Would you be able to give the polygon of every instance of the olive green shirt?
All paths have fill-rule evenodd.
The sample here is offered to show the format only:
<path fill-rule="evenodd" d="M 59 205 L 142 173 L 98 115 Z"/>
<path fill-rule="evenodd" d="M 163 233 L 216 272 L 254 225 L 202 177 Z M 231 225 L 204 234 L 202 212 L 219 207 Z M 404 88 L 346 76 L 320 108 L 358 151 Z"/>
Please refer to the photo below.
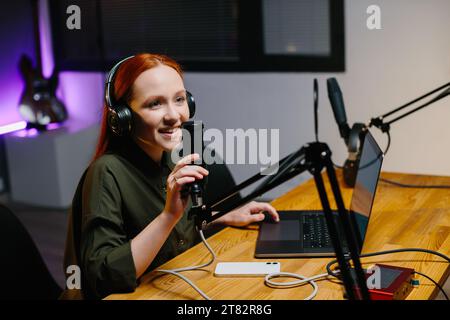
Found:
<path fill-rule="evenodd" d="M 131 251 L 131 240 L 164 210 L 166 195 L 166 180 L 174 166 L 169 154 L 164 153 L 160 164 L 155 163 L 140 147 L 131 141 L 119 152 L 110 152 L 103 155 L 90 165 L 81 180 L 74 198 L 70 217 L 64 264 L 65 269 L 70 265 L 78 265 L 81 270 L 81 290 L 66 289 L 62 298 L 82 298 L 95 299 L 102 298 L 112 293 L 132 292 L 138 284 L 135 267 Z M 186 212 L 174 228 L 151 264 L 147 271 L 152 270 L 201 241 L 195 229 L 193 220 L 189 220 Z"/>

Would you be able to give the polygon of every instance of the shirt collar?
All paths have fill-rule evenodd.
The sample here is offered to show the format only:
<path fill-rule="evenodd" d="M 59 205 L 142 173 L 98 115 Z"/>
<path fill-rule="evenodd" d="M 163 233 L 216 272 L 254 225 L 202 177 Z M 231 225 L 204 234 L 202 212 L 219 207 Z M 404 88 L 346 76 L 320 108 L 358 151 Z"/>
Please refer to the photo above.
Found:
<path fill-rule="evenodd" d="M 158 164 L 150 157 L 146 154 L 144 150 L 140 147 L 131 139 L 129 139 L 122 144 L 122 148 L 117 152 L 119 155 L 127 160 L 134 166 L 141 171 L 147 176 L 154 176 L 158 175 L 167 170 L 172 171 L 175 165 L 172 161 L 170 156 L 170 152 L 163 152 L 160 165 Z"/>

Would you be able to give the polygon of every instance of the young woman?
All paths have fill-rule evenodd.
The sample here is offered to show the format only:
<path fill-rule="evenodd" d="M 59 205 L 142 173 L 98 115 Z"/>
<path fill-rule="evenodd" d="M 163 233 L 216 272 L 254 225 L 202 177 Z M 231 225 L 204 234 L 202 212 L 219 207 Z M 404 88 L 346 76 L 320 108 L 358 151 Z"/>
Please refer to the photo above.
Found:
<path fill-rule="evenodd" d="M 145 53 L 136 55 L 121 62 L 113 74 L 110 91 L 114 97 L 107 97 L 103 113 L 101 132 L 94 159 L 79 184 L 73 202 L 65 255 L 65 272 L 70 265 L 80 266 L 81 275 L 81 290 L 77 290 L 76 279 L 71 273 L 67 275 L 74 288 L 65 290 L 64 298 L 101 298 L 112 293 L 134 291 L 141 276 L 196 244 L 200 240 L 192 220 L 188 220 L 189 199 L 179 193 L 185 185 L 199 179 L 203 179 L 210 173 L 204 168 L 190 164 L 200 156 L 195 154 L 184 157 L 176 164 L 171 162 L 170 152 L 179 144 L 181 136 L 181 124 L 189 118 L 189 109 L 180 66 L 173 60 L 165 56 Z M 214 222 L 232 226 L 244 226 L 264 219 L 263 211 L 269 212 L 274 219 L 279 220 L 275 209 L 267 203 L 252 202 L 226 214 Z M 125 125 L 125 132 L 117 132 L 117 120 L 109 104 L 122 107 L 130 113 L 130 126 Z"/>

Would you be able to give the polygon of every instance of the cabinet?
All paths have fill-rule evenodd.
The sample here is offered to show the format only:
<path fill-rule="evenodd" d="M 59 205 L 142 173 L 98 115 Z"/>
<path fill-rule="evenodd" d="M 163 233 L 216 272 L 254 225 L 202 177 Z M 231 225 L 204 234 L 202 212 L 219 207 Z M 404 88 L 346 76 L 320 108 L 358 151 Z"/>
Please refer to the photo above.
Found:
<path fill-rule="evenodd" d="M 58 128 L 43 132 L 38 132 L 34 130 L 24 130 L 9 134 L 5 136 L 5 144 L 9 177 L 11 200 L 22 203 L 33 205 L 56 208 L 69 208 L 79 179 L 93 157 L 99 131 L 99 124 L 88 125 L 71 120 Z"/>

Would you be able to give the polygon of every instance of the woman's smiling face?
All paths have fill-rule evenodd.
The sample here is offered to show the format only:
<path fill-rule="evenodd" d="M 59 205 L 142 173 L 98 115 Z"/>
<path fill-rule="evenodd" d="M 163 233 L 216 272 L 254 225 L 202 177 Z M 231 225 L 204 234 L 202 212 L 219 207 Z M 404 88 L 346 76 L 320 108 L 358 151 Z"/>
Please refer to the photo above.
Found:
<path fill-rule="evenodd" d="M 133 137 L 140 141 L 144 140 L 146 146 L 144 150 L 151 154 L 152 159 L 159 159 L 163 151 L 170 151 L 181 141 L 181 124 L 189 119 L 189 110 L 186 98 L 186 91 L 181 77 L 176 70 L 166 65 L 161 64 L 153 68 L 145 71 L 138 76 L 133 85 L 130 106 L 134 113 L 134 128 Z"/>

